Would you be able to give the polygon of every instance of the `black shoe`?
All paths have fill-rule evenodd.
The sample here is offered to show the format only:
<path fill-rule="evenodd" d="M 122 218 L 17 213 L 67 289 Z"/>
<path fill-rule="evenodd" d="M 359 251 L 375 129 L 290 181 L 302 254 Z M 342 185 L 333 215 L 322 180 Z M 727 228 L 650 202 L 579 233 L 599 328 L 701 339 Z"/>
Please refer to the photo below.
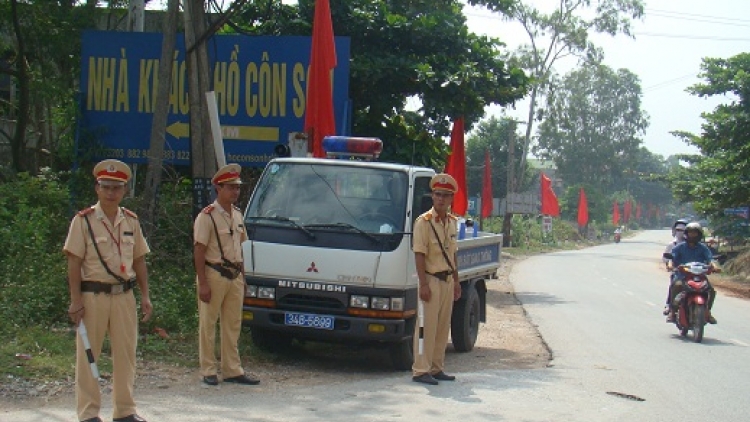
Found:
<path fill-rule="evenodd" d="M 102 422 L 102 421 L 98 416 L 96 417 L 91 418 L 81 421 L 82 422 Z"/>
<path fill-rule="evenodd" d="M 244 374 L 237 376 L 228 378 L 224 378 L 223 382 L 228 382 L 241 384 L 246 385 L 258 385 L 260 382 L 260 380 L 248 377 L 248 376 Z"/>
<path fill-rule="evenodd" d="M 438 385 L 439 383 L 433 376 L 428 373 L 427 373 L 417 376 L 413 376 L 412 379 L 415 383 L 416 382 L 432 385 Z"/>
<path fill-rule="evenodd" d="M 213 386 L 215 386 L 219 384 L 218 377 L 215 375 L 212 375 L 208 376 L 204 376 L 203 378 L 203 382 L 208 385 Z"/>
<path fill-rule="evenodd" d="M 137 414 L 132 414 L 130 415 L 125 417 L 113 419 L 113 422 L 148 422 Z"/>
<path fill-rule="evenodd" d="M 457 378 L 455 376 L 446 374 L 442 371 L 432 375 L 433 378 L 440 381 L 453 381 Z"/>
<path fill-rule="evenodd" d="M 706 319 L 709 324 L 717 324 L 717 320 L 711 315 L 708 315 Z"/>

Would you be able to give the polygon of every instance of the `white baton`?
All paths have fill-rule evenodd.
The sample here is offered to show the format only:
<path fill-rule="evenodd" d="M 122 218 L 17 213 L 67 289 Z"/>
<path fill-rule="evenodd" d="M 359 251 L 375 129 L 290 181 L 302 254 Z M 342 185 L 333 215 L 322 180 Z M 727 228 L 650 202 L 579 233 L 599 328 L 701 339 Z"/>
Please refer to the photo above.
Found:
<path fill-rule="evenodd" d="M 419 299 L 418 304 L 418 354 L 423 356 L 424 340 L 424 316 L 423 301 Z"/>
<path fill-rule="evenodd" d="M 85 352 L 90 365 L 91 371 L 93 377 L 98 380 L 100 376 L 97 365 L 94 358 L 91 348 L 85 325 L 83 321 L 81 320 L 78 326 L 78 332 L 80 336 L 85 349 Z"/>

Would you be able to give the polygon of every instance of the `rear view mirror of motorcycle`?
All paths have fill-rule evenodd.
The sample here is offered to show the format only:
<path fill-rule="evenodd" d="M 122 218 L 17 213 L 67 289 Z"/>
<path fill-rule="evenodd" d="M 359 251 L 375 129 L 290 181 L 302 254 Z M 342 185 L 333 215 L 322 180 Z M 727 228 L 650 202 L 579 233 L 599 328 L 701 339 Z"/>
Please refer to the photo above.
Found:
<path fill-rule="evenodd" d="M 663 258 L 668 259 L 673 259 L 673 255 L 672 254 L 668 252 L 664 252 L 663 254 Z"/>

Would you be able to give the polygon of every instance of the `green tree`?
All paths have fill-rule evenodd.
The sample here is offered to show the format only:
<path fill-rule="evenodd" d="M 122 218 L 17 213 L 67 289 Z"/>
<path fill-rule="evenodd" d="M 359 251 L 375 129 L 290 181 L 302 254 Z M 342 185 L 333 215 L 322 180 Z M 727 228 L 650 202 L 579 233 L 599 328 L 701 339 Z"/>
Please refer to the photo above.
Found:
<path fill-rule="evenodd" d="M 509 0 L 468 0 L 468 4 L 484 6 L 493 11 L 503 14 L 507 19 L 519 22 L 528 36 L 529 44 L 521 46 L 515 54 L 519 64 L 527 71 L 534 81 L 531 88 L 526 130 L 520 172 L 524 173 L 527 153 L 531 145 L 534 123 L 537 119 L 537 105 L 540 97 L 549 85 L 554 66 L 562 58 L 574 56 L 586 61 L 597 62 L 602 59 L 602 52 L 589 40 L 589 33 L 594 32 L 608 34 L 614 36 L 620 33 L 631 36 L 631 19 L 639 19 L 643 14 L 644 6 L 642 0 L 560 0 L 551 12 L 545 13 L 521 0 L 509 5 Z"/>
<path fill-rule="evenodd" d="M 475 132 L 467 139 L 466 149 L 467 163 L 467 187 L 470 196 L 481 196 L 482 192 L 485 160 L 485 153 L 489 152 L 491 167 L 493 197 L 505 197 L 507 193 L 507 172 L 509 136 L 513 139 L 515 151 L 520 151 L 523 139 L 516 131 L 517 124 L 515 120 L 505 117 L 499 119 L 493 116 L 486 120 L 481 121 L 478 125 Z M 520 155 L 514 154 L 514 166 L 518 168 L 520 161 Z M 525 174 L 524 179 L 529 179 Z M 514 178 L 518 177 L 517 173 Z"/>
<path fill-rule="evenodd" d="M 699 97 L 726 96 L 732 99 L 727 103 L 717 106 L 712 112 L 703 114 L 704 121 L 701 136 L 682 131 L 672 132 L 688 144 L 696 146 L 701 153 L 697 155 L 683 155 L 679 157 L 688 164 L 684 167 L 674 168 L 670 174 L 669 179 L 676 196 L 684 202 L 693 201 L 696 211 L 708 214 L 719 214 L 724 208 L 750 204 L 750 121 L 750 53 L 743 53 L 727 59 L 715 58 L 704 58 L 701 67 L 700 77 L 706 80 L 689 88 L 688 92 Z"/>
<path fill-rule="evenodd" d="M 637 160 L 642 137 L 648 124 L 647 117 L 641 109 L 641 89 L 637 76 L 626 69 L 615 71 L 605 65 L 586 65 L 569 73 L 548 93 L 545 119 L 540 126 L 538 142 L 533 151 L 541 158 L 553 160 L 557 167 L 559 176 L 567 183 L 573 184 L 584 183 L 592 185 L 611 186 L 616 180 L 622 180 L 622 174 L 633 167 Z"/>
<path fill-rule="evenodd" d="M 331 4 L 334 35 L 351 37 L 351 69 L 350 94 L 353 104 L 353 134 L 380 137 L 384 142 L 383 160 L 424 165 L 442 169 L 448 151 L 443 138 L 449 134 L 452 120 L 463 115 L 467 129 L 483 116 L 485 106 L 492 104 L 507 105 L 523 97 L 527 91 L 527 77 L 520 69 L 507 65 L 502 49 L 503 45 L 499 40 L 477 35 L 468 31 L 461 2 L 454 0 L 435 1 L 431 0 L 333 0 Z M 300 0 L 299 7 L 282 5 L 275 0 L 268 0 L 248 5 L 241 13 L 241 21 L 252 22 L 250 26 L 236 28 L 255 34 L 310 35 L 314 10 L 314 0 Z M 422 105 L 416 112 L 408 112 L 409 99 Z"/>

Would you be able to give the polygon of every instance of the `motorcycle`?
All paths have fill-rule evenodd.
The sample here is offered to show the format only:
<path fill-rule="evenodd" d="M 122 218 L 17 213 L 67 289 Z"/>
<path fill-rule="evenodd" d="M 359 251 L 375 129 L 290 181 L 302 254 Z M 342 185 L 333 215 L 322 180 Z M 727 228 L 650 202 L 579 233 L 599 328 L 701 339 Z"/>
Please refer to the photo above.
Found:
<path fill-rule="evenodd" d="M 685 278 L 681 281 L 683 289 L 677 294 L 672 303 L 672 307 L 676 310 L 674 322 L 683 337 L 687 336 L 688 332 L 692 330 L 692 340 L 697 343 L 701 342 L 703 338 L 705 325 L 707 324 L 708 304 L 710 286 L 707 275 L 721 271 L 712 265 L 699 262 L 690 262 L 675 268 L 675 272 L 683 274 Z M 664 258 L 671 259 L 673 255 L 664 252 Z"/>
<path fill-rule="evenodd" d="M 616 243 L 620 243 L 621 237 L 621 233 L 616 232 L 615 234 L 614 232 L 614 242 Z"/>

